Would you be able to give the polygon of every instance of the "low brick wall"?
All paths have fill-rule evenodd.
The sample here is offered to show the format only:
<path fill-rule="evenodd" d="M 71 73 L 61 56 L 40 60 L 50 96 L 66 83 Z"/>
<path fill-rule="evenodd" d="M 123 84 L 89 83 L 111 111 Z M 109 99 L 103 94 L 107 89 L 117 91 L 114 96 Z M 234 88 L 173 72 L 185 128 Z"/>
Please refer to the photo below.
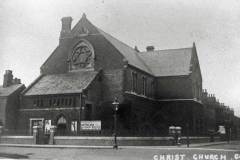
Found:
<path fill-rule="evenodd" d="M 34 140 L 33 142 L 33 136 L 1 136 L 0 139 L 0 143 L 11 144 L 33 144 Z"/>
<path fill-rule="evenodd" d="M 190 137 L 190 143 L 205 143 L 210 142 L 210 137 Z M 187 137 L 181 137 L 181 142 L 182 144 L 186 144 L 187 142 Z M 214 137 L 214 142 L 219 142 L 220 140 L 221 142 L 220 137 Z"/>
<path fill-rule="evenodd" d="M 54 144 L 59 145 L 72 145 L 93 146 L 112 146 L 114 143 L 114 138 L 112 137 L 98 137 L 68 136 L 55 136 L 54 139 Z M 118 145 L 123 146 L 165 146 L 172 145 L 173 139 L 172 137 L 117 137 L 117 139 Z M 33 144 L 34 140 L 33 141 L 33 136 L 2 136 L 0 139 L 0 143 L 11 144 Z M 210 141 L 210 137 L 190 137 L 190 144 L 193 143 L 205 143 Z M 185 137 L 181 137 L 181 142 L 182 144 L 186 144 L 187 140 L 187 138 Z M 215 142 L 220 141 L 220 137 L 216 137 L 214 138 Z"/>
<path fill-rule="evenodd" d="M 99 146 L 112 146 L 114 143 L 114 138 L 112 137 L 79 137 L 71 136 L 73 137 L 59 136 L 55 136 L 54 139 L 54 144 L 61 145 L 77 145 L 92 146 L 90 145 Z M 172 145 L 173 143 L 173 138 L 171 137 L 118 137 L 117 139 L 118 145 L 123 146 L 165 146 Z M 190 137 L 190 143 L 205 143 L 210 141 L 210 137 Z M 182 145 L 187 143 L 187 138 L 182 136 L 181 141 Z M 220 141 L 220 139 L 215 137 L 215 141 Z"/>

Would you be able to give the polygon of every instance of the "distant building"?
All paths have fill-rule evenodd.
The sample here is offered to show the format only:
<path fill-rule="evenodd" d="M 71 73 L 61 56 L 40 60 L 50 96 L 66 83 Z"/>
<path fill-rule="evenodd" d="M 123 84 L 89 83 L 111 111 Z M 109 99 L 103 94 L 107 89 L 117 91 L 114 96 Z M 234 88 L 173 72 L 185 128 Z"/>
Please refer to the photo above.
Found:
<path fill-rule="evenodd" d="M 13 78 L 12 71 L 7 69 L 4 75 L 3 85 L 1 86 L 0 87 L 0 124 L 2 127 L 3 125 L 5 130 L 15 130 L 16 128 L 17 121 L 19 117 L 18 116 L 18 111 L 20 104 L 20 94 L 25 88 L 25 87 L 22 83 L 21 85 L 21 80 L 17 78 Z"/>
<path fill-rule="evenodd" d="M 231 134 L 232 138 L 240 138 L 240 136 L 238 135 L 240 131 L 240 118 L 236 116 L 234 116 L 234 112 L 232 108 L 230 108 L 222 103 L 220 103 L 218 99 L 217 100 L 214 94 L 209 94 L 205 88 L 203 91 L 202 101 L 205 107 L 205 111 L 206 127 L 209 129 L 207 130 L 211 130 L 215 131 L 219 129 L 219 126 L 225 126 L 227 131 L 226 133 L 229 134 L 229 133 L 231 129 Z"/>

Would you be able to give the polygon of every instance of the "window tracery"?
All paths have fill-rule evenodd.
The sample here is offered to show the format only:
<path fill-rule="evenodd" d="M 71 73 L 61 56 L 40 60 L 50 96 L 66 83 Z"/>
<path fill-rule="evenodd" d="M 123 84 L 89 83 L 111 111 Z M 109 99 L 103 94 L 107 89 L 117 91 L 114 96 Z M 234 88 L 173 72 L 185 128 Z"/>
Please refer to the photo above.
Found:
<path fill-rule="evenodd" d="M 71 70 L 85 68 L 89 68 L 93 67 L 94 53 L 93 49 L 91 45 L 84 41 L 81 41 L 73 48 L 70 59 L 71 63 Z"/>

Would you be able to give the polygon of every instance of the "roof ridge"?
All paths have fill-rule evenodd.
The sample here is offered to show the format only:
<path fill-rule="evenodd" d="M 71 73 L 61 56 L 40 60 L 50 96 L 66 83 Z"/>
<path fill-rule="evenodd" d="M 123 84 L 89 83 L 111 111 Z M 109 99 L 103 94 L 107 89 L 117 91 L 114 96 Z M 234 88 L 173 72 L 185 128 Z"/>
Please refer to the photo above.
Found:
<path fill-rule="evenodd" d="M 153 74 L 152 70 L 150 69 L 144 61 L 138 54 L 136 50 L 127 44 L 118 39 L 111 35 L 112 34 L 107 33 L 101 29 L 97 27 L 96 27 L 100 33 L 108 40 L 107 37 L 105 37 L 104 34 L 107 34 L 107 35 L 116 40 L 119 42 L 132 50 L 136 56 L 147 69 L 150 73 L 151 74 Z M 119 51 L 120 53 L 122 52 L 120 51 Z M 135 66 L 136 67 L 138 68 L 139 67 Z M 140 69 L 142 70 L 143 69 L 139 68 Z M 103 34 L 101 33 L 105 33 Z"/>
<path fill-rule="evenodd" d="M 139 59 L 145 66 L 150 72 L 153 76 L 154 75 L 152 69 L 151 71 L 151 67 L 150 69 L 149 67 L 145 62 L 139 55 L 137 52 L 135 52 L 137 57 L 139 58 Z"/>
<path fill-rule="evenodd" d="M 100 32 L 101 33 L 102 32 L 110 36 L 118 41 L 124 45 L 132 49 L 133 50 L 135 49 L 133 48 L 120 40 L 116 38 L 110 34 L 97 27 L 96 27 Z M 103 36 L 105 37 L 104 34 Z"/>
<path fill-rule="evenodd" d="M 140 53 L 146 53 L 149 52 L 147 53 L 153 52 L 164 51 L 177 50 L 187 49 L 191 49 L 194 47 L 185 47 L 183 48 L 177 48 L 169 49 L 155 50 L 151 51 L 147 51 L 137 52 Z"/>

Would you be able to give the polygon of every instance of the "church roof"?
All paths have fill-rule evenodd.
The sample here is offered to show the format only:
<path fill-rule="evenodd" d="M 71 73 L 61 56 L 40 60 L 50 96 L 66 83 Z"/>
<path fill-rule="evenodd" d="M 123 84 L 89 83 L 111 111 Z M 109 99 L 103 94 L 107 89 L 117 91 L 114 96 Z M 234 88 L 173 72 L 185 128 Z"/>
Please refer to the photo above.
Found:
<path fill-rule="evenodd" d="M 192 48 L 182 48 L 180 49 L 158 50 L 154 51 L 143 52 L 139 52 L 139 55 L 144 61 L 152 71 L 154 75 L 158 77 L 163 76 L 173 76 L 188 75 L 190 74 L 190 70 L 192 53 Z"/>
<path fill-rule="evenodd" d="M 131 47 L 115 38 L 109 34 L 99 29 L 100 32 L 113 46 L 125 57 L 129 64 L 142 70 L 148 73 L 152 74 L 152 72 L 150 68 L 146 65 L 144 61 L 138 54 L 138 52 Z"/>
<path fill-rule="evenodd" d="M 97 76 L 98 72 L 94 71 L 78 71 L 74 72 L 70 72 L 62 74 L 58 74 L 44 75 L 31 87 L 23 94 L 28 95 L 40 95 L 59 94 L 76 93 L 80 93 L 85 89 L 86 89 L 95 78 Z"/>
<path fill-rule="evenodd" d="M 129 64 L 154 76 L 160 77 L 161 76 L 172 76 L 187 75 L 191 72 L 190 71 L 192 52 L 192 48 L 185 48 L 175 49 L 161 50 L 142 52 L 138 52 L 133 48 L 124 43 L 107 33 L 96 27 L 87 19 L 85 13 L 77 24 L 76 24 L 72 30 L 73 35 L 76 34 L 76 35 L 80 33 L 82 28 L 86 28 L 89 34 L 99 34 L 103 36 L 107 40 L 121 53 L 128 62 L 128 64 Z"/>
<path fill-rule="evenodd" d="M 0 97 L 4 97 L 9 96 L 19 89 L 20 88 L 24 86 L 23 84 L 13 84 L 7 87 L 0 86 Z"/>
<path fill-rule="evenodd" d="M 136 50 L 135 50 L 131 47 L 117 39 L 93 25 L 86 17 L 84 14 L 81 19 L 79 21 L 74 27 L 71 32 L 74 35 L 80 34 L 78 33 L 81 32 L 82 28 L 86 28 L 90 35 L 91 34 L 99 34 L 101 35 L 117 49 L 119 53 L 120 53 L 125 57 L 129 64 L 142 70 L 148 73 L 152 74 L 151 70 L 148 67 L 144 62 L 139 56 Z"/>
<path fill-rule="evenodd" d="M 72 28 L 71 33 L 72 37 L 77 37 L 82 34 L 89 35 L 101 35 L 125 58 L 129 65 L 133 66 L 154 76 L 160 77 L 163 76 L 170 76 L 189 75 L 190 73 L 192 53 L 193 53 L 193 47 L 189 48 L 173 49 L 163 50 L 159 50 L 144 52 L 138 52 L 138 51 L 117 39 L 93 25 L 86 17 L 86 15 L 83 15 L 76 25 Z M 58 60 L 53 60 L 58 62 L 57 64 L 53 63 L 53 65 L 59 65 L 66 62 L 67 54 L 66 55 L 68 47 L 60 47 L 63 45 L 59 45 L 54 52 L 50 57 Z M 47 65 L 43 64 L 42 68 L 48 67 L 49 63 Z M 62 67 L 56 67 L 57 69 Z"/>

